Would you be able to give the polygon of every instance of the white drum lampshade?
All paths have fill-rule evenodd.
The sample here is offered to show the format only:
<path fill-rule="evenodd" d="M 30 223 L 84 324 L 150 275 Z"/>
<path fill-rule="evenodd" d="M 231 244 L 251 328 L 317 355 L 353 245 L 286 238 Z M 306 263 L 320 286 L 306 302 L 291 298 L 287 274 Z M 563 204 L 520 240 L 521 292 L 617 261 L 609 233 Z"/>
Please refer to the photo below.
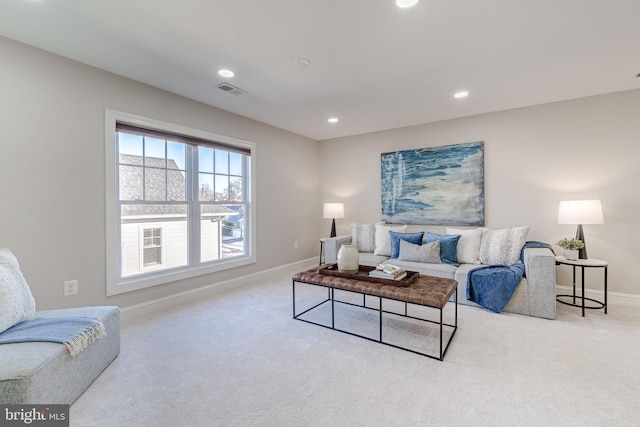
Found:
<path fill-rule="evenodd" d="M 583 224 L 604 224 L 602 206 L 600 200 L 575 200 L 573 201 L 561 201 L 559 205 L 558 224 L 569 224 L 578 225 L 575 239 L 580 240 L 585 244 L 584 248 L 579 250 L 579 259 L 586 259 L 588 258 L 583 230 Z"/>
<path fill-rule="evenodd" d="M 335 218 L 344 218 L 344 203 L 324 203 L 323 218 L 332 218 L 332 225 L 331 230 L 330 237 L 336 237 Z"/>

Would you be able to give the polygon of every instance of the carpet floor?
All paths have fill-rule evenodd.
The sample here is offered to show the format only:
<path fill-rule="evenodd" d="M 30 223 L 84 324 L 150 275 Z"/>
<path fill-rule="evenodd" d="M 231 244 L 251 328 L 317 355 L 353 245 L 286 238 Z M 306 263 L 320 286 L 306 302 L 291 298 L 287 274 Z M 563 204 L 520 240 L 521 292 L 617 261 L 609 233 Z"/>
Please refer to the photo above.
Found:
<path fill-rule="evenodd" d="M 601 310 L 589 310 L 583 319 L 579 309 L 558 304 L 558 319 L 553 321 L 505 313 L 499 315 L 476 307 L 458 306 L 458 329 L 442 362 L 292 319 L 291 283 L 289 277 L 244 286 L 195 303 L 179 305 L 123 325 L 121 354 L 70 408 L 71 426 L 500 426 L 640 426 L 640 358 L 640 312 L 633 306 L 611 306 L 607 315 Z M 385 338 L 416 346 L 432 346 L 437 336 L 426 326 L 390 316 L 384 323 Z M 342 328 L 362 328 L 357 332 L 377 334 L 377 317 L 367 310 L 342 306 L 336 317 Z M 319 298 L 314 288 L 298 294 L 300 308 Z M 318 311 L 316 320 L 327 319 L 327 312 Z"/>

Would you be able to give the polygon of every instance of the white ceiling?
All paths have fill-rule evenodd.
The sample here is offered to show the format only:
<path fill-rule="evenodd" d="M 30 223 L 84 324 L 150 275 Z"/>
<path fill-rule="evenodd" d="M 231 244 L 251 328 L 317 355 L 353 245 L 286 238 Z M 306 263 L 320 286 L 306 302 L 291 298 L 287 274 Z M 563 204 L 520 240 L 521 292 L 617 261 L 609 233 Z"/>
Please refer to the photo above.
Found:
<path fill-rule="evenodd" d="M 640 0 L 423 0 L 411 9 L 398 9 L 392 0 L 33 0 L 1 0 L 0 5 L 0 35 L 269 124 L 319 140 L 630 89 L 640 87 Z M 215 86 L 224 80 L 248 92 L 238 96 L 218 90 Z M 237 75 L 227 79 L 217 76 L 218 68 L 231 68 Z M 471 96 L 461 100 L 452 99 L 453 92 L 466 88 Z M 309 58 L 312 63 L 305 68 L 294 63 L 297 57 Z M 341 118 L 338 124 L 326 123 L 332 115 Z"/>

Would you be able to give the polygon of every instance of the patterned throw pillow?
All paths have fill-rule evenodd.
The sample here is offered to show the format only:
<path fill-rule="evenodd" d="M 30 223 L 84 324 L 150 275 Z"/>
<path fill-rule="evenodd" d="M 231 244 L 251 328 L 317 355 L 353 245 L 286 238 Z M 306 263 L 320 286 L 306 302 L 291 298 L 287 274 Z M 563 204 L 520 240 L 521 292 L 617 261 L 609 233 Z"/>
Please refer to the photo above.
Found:
<path fill-rule="evenodd" d="M 441 264 L 440 251 L 440 241 L 436 241 L 431 243 L 426 243 L 422 245 L 410 243 L 402 239 L 400 242 L 399 260 L 437 264 Z"/>
<path fill-rule="evenodd" d="M 459 235 L 441 235 L 429 232 L 427 232 L 427 243 L 431 243 L 435 241 L 440 241 L 440 256 L 442 263 L 450 264 L 455 266 L 459 266 L 457 258 L 457 248 L 458 242 L 461 236 Z"/>
<path fill-rule="evenodd" d="M 374 225 L 376 229 L 375 236 L 375 247 L 374 254 L 384 256 L 391 256 L 391 241 L 389 231 L 400 232 L 405 232 L 407 228 L 407 225 L 397 226 L 393 227 L 384 225 L 382 223 L 378 223 Z"/>
<path fill-rule="evenodd" d="M 351 224 L 352 238 L 351 244 L 357 247 L 359 252 L 366 252 L 370 253 L 374 252 L 375 248 L 375 224 L 358 224 L 354 223 Z"/>
<path fill-rule="evenodd" d="M 424 236 L 424 232 L 408 233 L 398 233 L 390 230 L 391 248 L 391 259 L 397 259 L 399 255 L 401 241 L 406 241 L 413 244 L 421 244 Z"/>
<path fill-rule="evenodd" d="M 526 226 L 519 227 L 485 231 L 482 239 L 480 251 L 480 260 L 482 264 L 507 266 L 517 263 L 520 259 L 520 253 L 526 241 L 530 227 Z"/>

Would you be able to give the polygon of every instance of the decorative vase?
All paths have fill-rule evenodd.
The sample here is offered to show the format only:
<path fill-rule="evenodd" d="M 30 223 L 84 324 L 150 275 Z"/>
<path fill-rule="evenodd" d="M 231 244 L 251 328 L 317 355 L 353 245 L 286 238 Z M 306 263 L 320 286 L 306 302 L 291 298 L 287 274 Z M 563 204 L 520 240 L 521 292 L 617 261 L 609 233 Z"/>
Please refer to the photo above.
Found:
<path fill-rule="evenodd" d="M 579 255 L 579 250 L 569 250 L 565 249 L 564 251 L 564 255 L 567 260 L 577 260 Z"/>
<path fill-rule="evenodd" d="M 342 245 L 337 254 L 337 259 L 338 271 L 344 273 L 349 273 L 356 274 L 359 270 L 359 253 L 356 246 L 352 245 Z"/>

